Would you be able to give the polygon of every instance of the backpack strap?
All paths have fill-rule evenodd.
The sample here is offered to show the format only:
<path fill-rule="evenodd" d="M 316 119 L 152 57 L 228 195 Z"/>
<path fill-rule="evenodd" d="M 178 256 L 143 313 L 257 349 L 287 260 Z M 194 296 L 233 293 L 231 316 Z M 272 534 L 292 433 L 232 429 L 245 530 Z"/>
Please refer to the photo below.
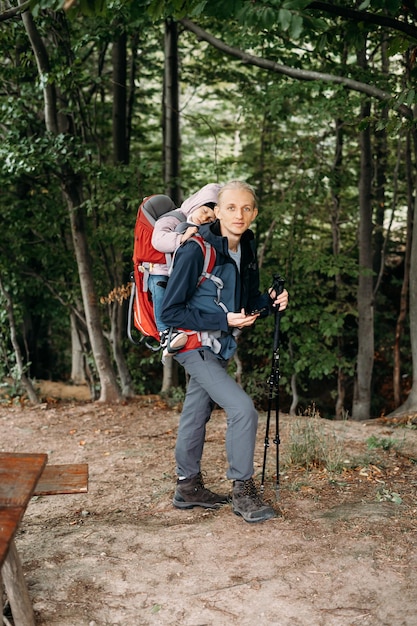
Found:
<path fill-rule="evenodd" d="M 216 251 L 213 245 L 204 239 L 200 234 L 196 233 L 190 238 L 199 244 L 203 254 L 204 260 L 202 273 L 200 275 L 197 285 L 197 287 L 201 285 L 204 280 L 209 279 L 215 284 L 217 292 L 217 296 L 215 300 L 216 304 L 222 308 L 224 312 L 228 312 L 227 308 L 221 301 L 221 291 L 224 286 L 224 284 L 220 277 L 216 276 L 211 273 L 214 267 L 216 259 Z"/>
<path fill-rule="evenodd" d="M 200 235 L 196 233 L 189 238 L 197 243 L 198 243 L 202 251 L 204 261 L 203 264 L 203 268 L 198 281 L 197 286 L 199 286 L 205 279 L 210 278 L 212 270 L 215 264 L 216 258 L 216 253 L 215 248 Z"/>
<path fill-rule="evenodd" d="M 203 255 L 203 268 L 197 283 L 197 288 L 207 279 L 211 280 L 215 285 L 217 290 L 217 295 L 215 301 L 216 304 L 221 307 L 223 311 L 227 313 L 228 311 L 227 307 L 221 301 L 220 297 L 224 284 L 220 277 L 216 276 L 211 273 L 214 267 L 216 259 L 216 249 L 198 233 L 194 233 L 187 241 L 193 240 L 199 245 Z M 171 275 L 176 252 L 177 252 L 178 248 L 174 252 L 168 275 Z"/>

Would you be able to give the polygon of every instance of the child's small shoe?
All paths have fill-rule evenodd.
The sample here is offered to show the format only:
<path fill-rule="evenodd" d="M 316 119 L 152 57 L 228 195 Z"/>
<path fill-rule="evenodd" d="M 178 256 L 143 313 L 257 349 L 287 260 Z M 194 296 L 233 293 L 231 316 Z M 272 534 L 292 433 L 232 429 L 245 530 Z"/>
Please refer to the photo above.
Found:
<path fill-rule="evenodd" d="M 163 357 L 169 356 L 175 353 L 184 347 L 186 343 L 188 338 L 187 334 L 181 331 L 171 328 L 164 330 L 160 334 L 160 344 L 163 351 Z"/>

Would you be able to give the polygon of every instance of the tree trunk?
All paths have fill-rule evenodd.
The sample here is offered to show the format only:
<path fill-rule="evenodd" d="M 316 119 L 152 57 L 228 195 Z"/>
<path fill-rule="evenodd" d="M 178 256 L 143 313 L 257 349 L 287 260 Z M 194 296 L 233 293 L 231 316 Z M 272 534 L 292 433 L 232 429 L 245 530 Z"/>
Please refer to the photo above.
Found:
<path fill-rule="evenodd" d="M 335 123 L 335 153 L 332 171 L 333 175 L 332 178 L 333 182 L 331 188 L 332 202 L 330 219 L 331 223 L 332 241 L 332 251 L 335 258 L 339 258 L 340 252 L 340 196 L 341 176 L 343 161 L 343 120 L 337 119 Z M 345 390 L 344 381 L 345 381 L 343 369 L 340 365 L 337 371 L 337 396 L 335 406 L 335 419 L 342 419 L 344 407 Z M 334 280 L 335 298 L 336 302 L 340 302 L 340 290 L 342 283 L 341 274 L 337 273 Z M 337 348 L 340 361 L 342 361 L 344 346 L 343 338 L 339 336 L 337 340 Z"/>
<path fill-rule="evenodd" d="M 394 411 L 389 414 L 389 418 L 417 413 L 417 176 L 415 176 L 414 200 L 411 241 L 410 260 L 410 275 L 409 291 L 410 295 L 409 304 L 410 332 L 411 351 L 413 367 L 412 386 L 409 394 L 405 402 Z M 417 134 L 413 132 L 414 154 L 417 155 Z"/>
<path fill-rule="evenodd" d="M 360 133 L 360 163 L 359 199 L 360 209 L 359 240 L 359 279 L 357 296 L 358 314 L 358 350 L 352 416 L 353 420 L 364 420 L 370 418 L 371 388 L 374 353 L 374 321 L 373 298 L 372 219 L 371 191 L 372 187 L 372 156 L 370 130 L 368 125 Z M 365 102 L 361 108 L 361 119 L 368 119 L 370 115 L 370 102 Z M 359 54 L 359 63 L 363 68 L 366 64 L 365 51 Z"/>
<path fill-rule="evenodd" d="M 110 336 L 110 341 L 113 351 L 113 355 L 115 360 L 120 382 L 123 397 L 125 398 L 134 397 L 135 394 L 132 379 L 123 352 L 121 339 L 124 326 L 125 316 L 125 311 L 123 305 L 116 301 L 111 303 L 110 304 L 110 321 L 111 325 Z"/>
<path fill-rule="evenodd" d="M 92 265 L 88 249 L 88 245 L 84 222 L 84 211 L 82 207 L 82 185 L 80 180 L 69 168 L 60 172 L 61 186 L 68 207 L 71 229 L 79 276 L 88 332 L 101 386 L 99 401 L 113 402 L 121 398 L 116 378 L 105 343 L 93 279 Z M 47 51 L 43 41 L 38 32 L 31 13 L 27 11 L 22 14 L 22 19 L 36 59 L 39 76 L 43 80 L 49 72 L 49 60 Z M 59 129 L 55 84 L 49 79 L 40 81 L 44 86 L 45 120 L 46 129 L 53 134 L 58 134 Z M 60 31 L 58 26 L 56 34 Z"/>
<path fill-rule="evenodd" d="M 173 358 L 169 357 L 165 359 L 163 367 L 163 377 L 161 389 L 161 393 L 167 393 L 172 387 L 176 387 L 178 384 L 178 364 Z"/>
<path fill-rule="evenodd" d="M 387 142 L 387 132 L 385 126 L 388 120 L 389 107 L 384 107 L 381 112 L 381 117 L 384 127 L 380 130 L 375 130 L 375 195 L 376 207 L 374 220 L 375 224 L 373 255 L 374 257 L 373 266 L 376 285 L 374 289 L 374 297 L 379 284 L 379 278 L 383 271 L 384 267 L 384 246 L 385 242 L 384 231 L 385 207 L 385 196 L 386 178 L 388 147 Z M 387 51 L 386 37 L 383 36 L 383 40 L 381 43 L 382 67 L 382 71 L 388 80 L 389 67 Z"/>
<path fill-rule="evenodd" d="M 30 379 L 26 374 L 21 351 L 17 336 L 17 332 L 16 327 L 13 306 L 13 302 L 10 294 L 3 283 L 2 277 L 0 275 L 0 292 L 3 296 L 5 302 L 5 306 L 10 329 L 10 337 L 15 356 L 17 372 L 19 379 L 19 381 L 26 392 L 31 403 L 35 405 L 40 403 L 38 397 Z"/>
<path fill-rule="evenodd" d="M 127 91 L 127 36 L 124 30 L 113 44 L 112 53 L 113 75 L 113 101 L 112 122 L 113 144 L 113 161 L 116 166 L 119 164 L 128 165 L 130 160 L 129 146 L 130 129 L 127 125 L 131 123 L 131 118 L 128 114 Z M 123 397 L 134 397 L 134 392 L 132 380 L 122 348 L 123 328 L 125 310 L 122 303 L 116 300 L 109 303 L 110 315 L 110 331 L 109 338 L 120 381 Z M 123 260 L 118 250 L 112 250 L 113 256 L 113 262 L 109 272 L 115 285 L 120 285 L 122 281 L 119 268 L 123 268 Z M 122 200 L 120 208 L 121 214 L 126 209 Z M 131 90 L 134 90 L 134 77 L 131 77 Z"/>
<path fill-rule="evenodd" d="M 100 393 L 99 402 L 113 402 L 121 399 L 120 392 L 107 348 L 103 332 L 100 313 L 95 290 L 92 273 L 92 265 L 88 247 L 84 221 L 85 217 L 82 207 L 81 194 L 77 183 L 72 176 L 68 176 L 63 184 L 63 191 L 68 207 L 74 248 L 76 256 L 77 264 L 88 333 L 100 383 Z"/>
<path fill-rule="evenodd" d="M 180 135 L 179 114 L 178 39 L 177 24 L 174 20 L 168 19 L 165 23 L 165 44 L 164 86 L 163 107 L 164 150 L 164 172 L 165 190 L 166 194 L 170 196 L 178 207 L 182 202 L 180 183 Z"/>
<path fill-rule="evenodd" d="M 401 389 L 401 343 L 408 310 L 408 299 L 410 276 L 410 260 L 412 236 L 413 212 L 413 169 L 411 149 L 412 138 L 409 131 L 407 135 L 405 162 L 406 166 L 407 188 L 407 228 L 404 258 L 404 273 L 401 287 L 399 312 L 396 325 L 394 346 L 393 351 L 394 355 L 393 384 L 394 402 L 396 409 L 402 404 Z"/>
<path fill-rule="evenodd" d="M 85 384 L 87 381 L 85 367 L 85 338 L 82 337 L 82 331 L 79 327 L 77 316 L 71 311 L 70 314 L 71 340 L 71 381 L 77 385 Z"/>
<path fill-rule="evenodd" d="M 172 198 L 177 207 L 181 205 L 182 195 L 180 184 L 180 150 L 179 93 L 178 46 L 178 32 L 177 23 L 171 19 L 166 19 L 165 24 L 164 51 L 165 51 L 164 66 L 163 109 L 163 149 L 165 193 Z M 169 358 L 165 360 L 163 368 L 163 378 L 161 392 L 166 393 L 175 383 L 178 377 L 178 367 L 176 362 Z"/>
<path fill-rule="evenodd" d="M 292 367 L 292 372 L 290 384 L 291 387 L 292 397 L 289 413 L 292 416 L 296 415 L 296 412 L 299 400 L 297 381 L 297 374 Z M 291 339 L 289 339 L 288 345 L 288 349 L 290 357 L 290 361 L 291 365 L 294 362 L 292 344 Z"/>
<path fill-rule="evenodd" d="M 128 135 L 126 127 L 127 117 L 127 91 L 126 87 L 127 65 L 127 53 L 126 51 L 127 37 L 124 31 L 113 44 L 112 51 L 113 75 L 113 98 L 112 121 L 113 145 L 113 157 L 114 163 L 129 164 Z"/>

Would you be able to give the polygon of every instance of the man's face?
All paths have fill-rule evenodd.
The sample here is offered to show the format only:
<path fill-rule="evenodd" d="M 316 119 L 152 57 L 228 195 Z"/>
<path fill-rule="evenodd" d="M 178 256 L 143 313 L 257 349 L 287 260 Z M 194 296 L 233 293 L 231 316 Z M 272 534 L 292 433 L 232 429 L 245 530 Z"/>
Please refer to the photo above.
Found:
<path fill-rule="evenodd" d="M 221 196 L 219 203 L 214 209 L 216 216 L 220 221 L 221 231 L 222 235 L 226 236 L 230 235 L 234 237 L 241 236 L 250 226 L 258 214 L 258 210 L 255 206 L 253 195 L 249 191 L 242 189 L 231 189 L 225 191 Z"/>
<path fill-rule="evenodd" d="M 191 217 L 194 224 L 199 225 L 215 221 L 215 215 L 214 210 L 204 205 L 203 205 L 193 211 Z"/>

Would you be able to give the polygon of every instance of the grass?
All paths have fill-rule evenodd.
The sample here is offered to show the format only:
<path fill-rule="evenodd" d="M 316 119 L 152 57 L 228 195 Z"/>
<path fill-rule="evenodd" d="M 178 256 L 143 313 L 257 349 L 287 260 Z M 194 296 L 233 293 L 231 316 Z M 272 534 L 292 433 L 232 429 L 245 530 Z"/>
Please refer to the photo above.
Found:
<path fill-rule="evenodd" d="M 373 435 L 367 439 L 366 442 L 369 449 L 382 449 L 388 451 L 392 449 L 399 451 L 403 445 L 403 442 L 399 442 L 398 440 L 393 438 L 377 437 Z"/>
<path fill-rule="evenodd" d="M 319 413 L 314 407 L 308 410 L 306 415 L 296 418 L 291 424 L 288 439 L 288 445 L 286 453 L 284 457 L 284 465 L 288 467 L 294 467 L 305 468 L 306 470 L 319 469 L 324 469 L 330 473 L 340 473 L 345 466 L 344 460 L 347 456 L 342 442 L 333 434 L 326 433 L 324 423 Z"/>

